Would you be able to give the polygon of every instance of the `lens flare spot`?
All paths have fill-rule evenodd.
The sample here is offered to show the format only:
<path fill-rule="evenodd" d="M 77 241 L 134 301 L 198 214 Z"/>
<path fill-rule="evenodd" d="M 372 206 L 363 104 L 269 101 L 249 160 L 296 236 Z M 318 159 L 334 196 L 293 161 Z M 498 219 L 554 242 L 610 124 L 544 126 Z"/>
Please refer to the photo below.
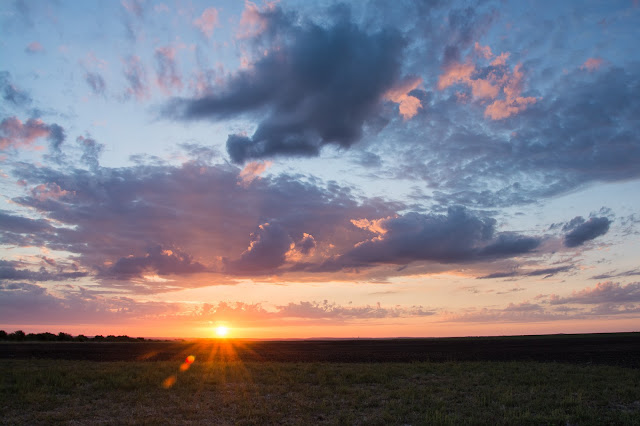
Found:
<path fill-rule="evenodd" d="M 189 369 L 191 365 L 195 360 L 195 356 L 191 355 L 190 354 L 180 366 L 180 371 L 183 372 Z"/>
<path fill-rule="evenodd" d="M 163 388 L 168 389 L 172 387 L 175 383 L 177 379 L 178 378 L 174 375 L 167 377 L 163 382 L 162 384 Z"/>

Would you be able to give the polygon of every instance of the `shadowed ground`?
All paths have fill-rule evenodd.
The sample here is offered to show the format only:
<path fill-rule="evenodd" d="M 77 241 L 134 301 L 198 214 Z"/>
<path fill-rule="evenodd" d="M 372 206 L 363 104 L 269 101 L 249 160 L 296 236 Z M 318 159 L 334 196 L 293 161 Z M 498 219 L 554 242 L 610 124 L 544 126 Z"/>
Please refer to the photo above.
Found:
<path fill-rule="evenodd" d="M 604 334 L 459 338 L 429 339 L 382 339 L 275 341 L 255 341 L 230 339 L 163 342 L 117 343 L 72 342 L 66 343 L 15 342 L 0 344 L 0 358 L 11 359 L 38 358 L 101 361 L 176 361 L 184 359 L 185 354 L 193 354 L 199 359 L 252 362 L 401 362 L 429 361 L 434 362 L 457 361 L 528 361 L 610 365 L 636 368 L 640 368 L 640 333 L 614 333 Z"/>

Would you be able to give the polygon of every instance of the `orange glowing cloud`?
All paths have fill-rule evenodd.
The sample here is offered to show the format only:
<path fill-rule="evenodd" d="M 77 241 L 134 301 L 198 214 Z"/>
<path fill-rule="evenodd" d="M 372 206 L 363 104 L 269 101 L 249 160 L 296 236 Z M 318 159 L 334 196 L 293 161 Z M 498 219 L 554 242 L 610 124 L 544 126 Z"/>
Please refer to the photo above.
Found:
<path fill-rule="evenodd" d="M 399 104 L 399 112 L 405 120 L 409 119 L 416 115 L 418 111 L 422 106 L 421 101 L 415 97 L 408 94 L 419 86 L 423 80 L 419 77 L 412 77 L 406 79 L 399 84 L 388 91 L 384 94 L 384 98 L 393 102 Z"/>
<path fill-rule="evenodd" d="M 240 181 L 237 183 L 241 186 L 246 187 L 252 182 L 256 179 L 259 179 L 261 174 L 265 172 L 273 163 L 270 161 L 255 161 L 247 164 L 244 168 L 239 174 Z"/>
<path fill-rule="evenodd" d="M 354 219 L 350 222 L 355 226 L 361 229 L 367 230 L 371 232 L 376 234 L 383 235 L 387 233 L 387 229 L 384 226 L 384 222 L 389 219 L 394 217 L 387 217 L 389 218 L 376 219 L 372 220 L 366 219 Z"/>
<path fill-rule="evenodd" d="M 592 72 L 596 70 L 601 67 L 601 66 L 604 62 L 603 59 L 599 58 L 589 58 L 581 65 L 580 69 L 586 70 L 590 72 Z"/>
<path fill-rule="evenodd" d="M 239 30 L 237 37 L 243 39 L 254 37 L 261 34 L 266 30 L 268 23 L 267 19 L 263 16 L 264 12 L 270 11 L 274 9 L 277 2 L 276 1 L 266 2 L 263 11 L 253 2 L 246 0 L 244 9 L 241 16 Z"/>
<path fill-rule="evenodd" d="M 495 120 L 503 119 L 520 112 L 526 109 L 528 105 L 534 104 L 538 99 L 534 97 L 521 97 L 523 74 L 521 71 L 521 64 L 517 64 L 512 74 L 506 74 L 504 79 L 505 83 L 503 90 L 507 99 L 496 100 L 485 109 L 485 116 Z"/>
<path fill-rule="evenodd" d="M 438 89 L 442 90 L 457 84 L 465 85 L 470 88 L 473 99 L 493 101 L 485 109 L 484 115 L 493 120 L 503 119 L 525 110 L 530 105 L 536 102 L 537 98 L 520 96 L 523 89 L 523 82 L 524 76 L 521 70 L 521 64 L 516 65 L 511 73 L 505 66 L 509 56 L 509 52 L 503 52 L 492 60 L 490 65 L 495 68 L 485 77 L 473 76 L 477 71 L 476 65 L 469 58 L 464 62 L 456 62 L 448 65 L 438 80 Z M 477 55 L 486 60 L 491 60 L 493 55 L 489 46 L 482 46 L 476 42 L 474 51 Z M 470 99 L 464 94 L 457 94 L 459 101 L 465 103 Z M 500 99 L 501 92 L 505 98 Z"/>
<path fill-rule="evenodd" d="M 471 80 L 471 76 L 475 70 L 475 65 L 469 62 L 464 63 L 454 63 L 448 66 L 445 71 L 446 72 L 439 77 L 437 87 L 439 90 L 443 90 L 455 84 L 462 83 L 466 83 Z"/>

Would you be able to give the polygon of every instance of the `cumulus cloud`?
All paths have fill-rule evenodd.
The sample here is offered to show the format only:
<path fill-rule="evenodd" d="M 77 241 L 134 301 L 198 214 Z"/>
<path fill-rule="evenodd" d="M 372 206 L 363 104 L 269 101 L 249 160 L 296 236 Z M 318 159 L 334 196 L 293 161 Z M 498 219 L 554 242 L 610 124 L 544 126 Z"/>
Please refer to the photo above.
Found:
<path fill-rule="evenodd" d="M 367 223 L 360 221 L 354 224 L 360 227 L 365 227 L 377 236 L 359 243 L 351 250 L 338 259 L 328 262 L 327 267 L 337 263 L 346 266 L 354 266 L 381 263 L 390 263 L 401 264 L 419 260 L 447 263 L 466 262 L 482 259 L 509 257 L 532 252 L 540 243 L 540 239 L 512 234 L 495 234 L 495 219 L 477 216 L 463 207 L 451 207 L 446 215 L 410 213 Z"/>
<path fill-rule="evenodd" d="M 123 72 L 128 84 L 125 94 L 128 97 L 135 97 L 138 101 L 143 100 L 149 97 L 149 90 L 147 84 L 147 74 L 143 65 L 138 56 L 133 55 L 123 60 L 124 66 Z"/>
<path fill-rule="evenodd" d="M 116 169 L 101 167 L 98 162 L 99 147 L 89 138 L 80 137 L 89 169 L 60 170 L 24 165 L 14 171 L 15 177 L 24 180 L 28 194 L 14 199 L 15 203 L 28 208 L 57 225 L 52 227 L 45 219 L 33 220 L 14 214 L 6 214 L 5 227 L 0 227 L 3 242 L 20 246 L 33 245 L 72 253 L 81 267 L 95 274 L 109 286 L 133 276 L 185 277 L 199 272 L 227 277 L 286 275 L 300 278 L 319 273 L 343 274 L 355 267 L 375 273 L 376 268 L 413 262 L 436 265 L 490 261 L 535 253 L 541 241 L 539 237 L 495 232 L 495 220 L 462 208 L 451 208 L 447 214 L 398 213 L 403 204 L 359 197 L 335 183 L 306 182 L 298 176 L 270 175 L 242 184 L 242 170 L 229 165 L 210 165 L 203 159 L 174 166 L 147 163 Z M 133 291 L 149 291 L 165 288 L 150 281 L 118 285 Z M 192 280 L 178 279 L 172 286 L 204 285 Z"/>
<path fill-rule="evenodd" d="M 572 292 L 571 295 L 563 297 L 555 294 L 549 297 L 549 302 L 551 305 L 572 304 L 592 304 L 613 303 L 617 304 L 640 303 L 640 283 L 632 283 L 625 285 L 608 281 L 599 283 L 594 287 Z"/>
<path fill-rule="evenodd" d="M 349 13 L 345 12 L 333 22 L 322 25 L 295 19 L 276 6 L 265 11 L 254 11 L 270 30 L 261 32 L 253 42 L 268 43 L 263 52 L 246 68 L 236 72 L 213 94 L 196 99 L 174 99 L 167 108 L 167 115 L 180 119 L 221 119 L 249 113 L 261 117 L 258 126 L 252 137 L 232 133 L 227 140 L 227 150 L 233 162 L 242 163 L 248 160 L 281 155 L 313 156 L 318 154 L 323 145 L 332 144 L 347 148 L 359 140 L 365 123 L 376 117 L 380 102 L 388 94 L 399 102 L 406 118 L 417 106 L 416 100 L 405 93 L 394 93 L 401 81 L 401 63 L 404 41 L 399 32 L 389 29 L 368 32 L 352 22 Z"/>
<path fill-rule="evenodd" d="M 605 217 L 593 217 L 586 221 L 581 217 L 579 215 L 563 227 L 563 231 L 568 231 L 564 237 L 564 244 L 568 247 L 575 247 L 583 245 L 586 242 L 594 239 L 607 233 L 611 224 L 611 220 Z"/>
<path fill-rule="evenodd" d="M 3 100 L 17 107 L 23 108 L 31 104 L 32 100 L 30 96 L 24 91 L 19 88 L 13 83 L 11 81 L 10 73 L 6 71 L 0 71 L 0 92 L 2 95 Z"/>
<path fill-rule="evenodd" d="M 382 318 L 415 317 L 431 316 L 435 314 L 435 311 L 425 309 L 421 306 L 407 307 L 399 307 L 385 308 L 379 303 L 374 306 L 342 306 L 325 300 L 322 302 L 309 302 L 289 303 L 285 305 L 278 306 L 277 316 L 288 318 L 306 318 L 348 320 L 357 319 Z"/>
<path fill-rule="evenodd" d="M 23 269 L 18 269 L 15 262 L 0 260 L 0 280 L 15 281 L 21 281 L 23 280 L 35 282 L 46 281 L 58 281 L 71 280 L 87 276 L 88 272 L 76 271 L 56 271 L 52 272 L 42 267 L 37 270 Z"/>
<path fill-rule="evenodd" d="M 82 151 L 81 161 L 93 169 L 97 169 L 99 165 L 99 158 L 101 154 L 104 149 L 104 144 L 99 143 L 92 138 L 88 137 L 79 136 L 76 140 L 81 147 Z"/>
<path fill-rule="evenodd" d="M 181 76 L 178 70 L 176 59 L 176 48 L 168 46 L 156 48 L 155 52 L 157 80 L 158 85 L 167 93 L 170 93 L 174 90 L 179 90 L 183 87 Z"/>
<path fill-rule="evenodd" d="M 581 66 L 580 68 L 587 71 L 592 72 L 596 70 L 601 67 L 604 62 L 601 58 L 588 58 Z"/>
<path fill-rule="evenodd" d="M 244 185 L 248 185 L 254 180 L 260 177 L 260 175 L 266 171 L 270 167 L 272 163 L 268 161 L 255 161 L 253 162 L 247 163 L 240 173 L 239 176 L 240 180 L 239 184 Z"/>
<path fill-rule="evenodd" d="M 39 118 L 29 118 L 25 123 L 14 116 L 3 119 L 0 123 L 0 150 L 19 149 L 39 149 L 34 145 L 35 141 L 41 138 L 47 138 L 49 141 L 53 150 L 58 151 L 66 136 L 63 128 L 56 124 L 47 124 Z"/>
<path fill-rule="evenodd" d="M 204 10 L 201 16 L 197 18 L 193 21 L 193 25 L 201 31 L 203 35 L 209 38 L 213 35 L 213 32 L 216 26 L 218 26 L 218 10 L 212 7 Z"/>
<path fill-rule="evenodd" d="M 292 248 L 292 242 L 291 238 L 285 229 L 281 226 L 277 224 L 272 224 L 268 223 L 260 224 L 257 231 L 251 234 L 251 240 L 249 246 L 241 255 L 239 259 L 227 263 L 227 269 L 231 271 L 240 271 L 250 274 L 254 272 L 262 273 L 274 270 L 285 263 L 286 257 L 286 253 Z"/>
<path fill-rule="evenodd" d="M 94 94 L 99 95 L 104 95 L 106 87 L 106 84 L 103 78 L 99 73 L 95 72 L 85 72 L 85 80 L 91 89 Z"/>
<path fill-rule="evenodd" d="M 491 101 L 485 108 L 484 115 L 493 120 L 501 120 L 523 111 L 530 105 L 536 103 L 537 99 L 533 97 L 521 97 L 524 85 L 524 75 L 521 64 L 517 64 L 511 71 L 505 63 L 510 53 L 504 52 L 490 62 L 489 67 L 481 68 L 473 63 L 471 55 L 464 61 L 458 61 L 452 60 L 445 64 L 444 72 L 439 76 L 437 87 L 440 91 L 455 85 L 465 85 L 471 89 L 471 95 L 474 99 Z M 475 53 L 485 60 L 492 60 L 493 54 L 489 46 L 481 46 L 476 41 Z"/>
<path fill-rule="evenodd" d="M 208 272 L 238 276 L 284 272 L 298 261 L 319 262 L 333 251 L 341 251 L 366 237 L 366 231 L 354 227 L 350 222 L 351 217 L 388 216 L 398 206 L 392 203 L 388 205 L 377 200 L 359 200 L 347 190 L 335 184 L 323 185 L 312 184 L 287 175 L 267 176 L 239 186 L 241 169 L 226 165 L 209 166 L 201 160 L 186 163 L 179 167 L 146 164 L 116 169 L 104 168 L 95 163 L 90 169 L 70 169 L 63 171 L 45 167 L 25 166 L 14 171 L 26 184 L 30 194 L 15 199 L 16 203 L 33 208 L 41 215 L 58 223 L 60 227 L 54 228 L 44 220 L 38 221 L 8 214 L 1 228 L 4 243 L 20 245 L 33 245 L 74 253 L 81 265 L 90 270 L 101 271 L 102 276 L 111 280 L 126 275 L 116 272 L 127 268 L 140 272 L 146 267 L 161 276 L 169 270 L 159 266 L 165 257 L 150 254 L 149 247 L 159 246 L 177 253 L 188 253 L 189 258 L 205 266 Z M 182 282 L 175 285 L 190 285 Z"/>
<path fill-rule="evenodd" d="M 420 179 L 433 190 L 430 200 L 444 204 L 457 204 L 488 208 L 527 204 L 543 198 L 559 195 L 598 182 L 624 181 L 640 177 L 640 169 L 636 166 L 640 160 L 640 122 L 632 118 L 640 108 L 640 66 L 632 64 L 622 68 L 610 67 L 595 73 L 585 73 L 577 69 L 561 77 L 548 91 L 554 95 L 537 97 L 536 103 L 502 121 L 486 123 L 469 105 L 461 104 L 453 97 L 441 98 L 438 93 L 430 101 L 428 115 L 414 117 L 424 129 L 416 134 L 415 130 L 388 126 L 383 138 L 402 141 L 382 153 L 401 157 L 403 163 L 395 169 L 395 176 L 408 179 Z"/>
<path fill-rule="evenodd" d="M 143 256 L 134 256 L 122 257 L 109 267 L 101 271 L 100 275 L 107 277 L 119 279 L 127 279 L 135 277 L 143 277 L 147 275 L 181 275 L 197 273 L 206 271 L 205 266 L 195 260 L 188 254 L 177 250 L 165 249 L 160 246 L 155 246 L 147 250 L 147 253 Z"/>

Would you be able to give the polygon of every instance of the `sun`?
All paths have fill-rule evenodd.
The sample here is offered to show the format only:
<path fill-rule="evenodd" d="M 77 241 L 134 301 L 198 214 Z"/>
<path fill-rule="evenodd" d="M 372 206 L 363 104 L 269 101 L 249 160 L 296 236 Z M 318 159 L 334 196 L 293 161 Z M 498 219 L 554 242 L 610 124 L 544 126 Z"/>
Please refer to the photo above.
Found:
<path fill-rule="evenodd" d="M 220 337 L 225 337 L 227 336 L 229 332 L 229 328 L 228 327 L 223 325 L 220 325 L 216 327 L 215 331 L 217 336 Z"/>

